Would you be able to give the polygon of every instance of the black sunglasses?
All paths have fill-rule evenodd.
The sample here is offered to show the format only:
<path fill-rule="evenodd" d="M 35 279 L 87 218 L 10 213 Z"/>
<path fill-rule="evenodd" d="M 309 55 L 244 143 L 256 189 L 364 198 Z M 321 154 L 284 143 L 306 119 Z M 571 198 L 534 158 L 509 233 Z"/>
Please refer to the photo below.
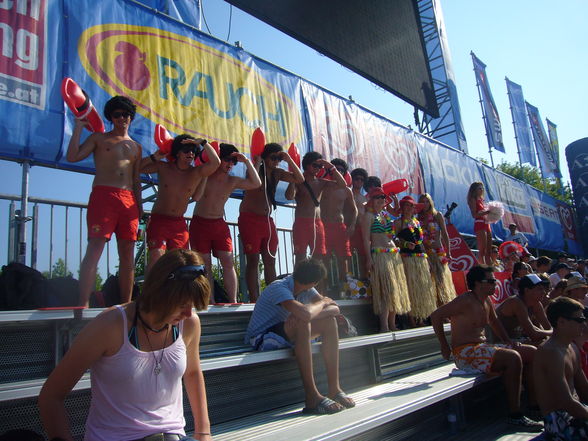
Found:
<path fill-rule="evenodd" d="M 128 112 L 122 111 L 116 111 L 111 114 L 111 118 L 113 119 L 117 119 L 121 117 L 126 118 L 128 118 L 132 115 Z"/>
<path fill-rule="evenodd" d="M 384 195 L 377 195 L 379 196 L 374 196 L 374 199 L 381 200 L 385 199 L 387 197 Z"/>
<path fill-rule="evenodd" d="M 495 284 L 497 281 L 497 279 L 493 278 L 489 279 L 484 279 L 480 280 L 480 282 L 485 283 L 490 283 Z"/>
<path fill-rule="evenodd" d="M 319 169 L 323 168 L 323 165 L 319 163 L 313 163 L 310 165 L 314 168 Z"/>
<path fill-rule="evenodd" d="M 206 275 L 205 265 L 189 265 L 187 266 L 180 267 L 173 271 L 168 277 L 168 279 L 173 280 L 185 280 L 194 281 L 197 277 Z"/>
<path fill-rule="evenodd" d="M 574 321 L 577 323 L 581 324 L 586 323 L 587 318 L 585 317 L 562 317 L 565 319 Z"/>
<path fill-rule="evenodd" d="M 238 161 L 236 158 L 228 156 L 229 157 L 223 157 L 221 161 L 230 162 L 234 165 L 236 165 Z"/>
<path fill-rule="evenodd" d="M 196 154 L 197 148 L 196 146 L 192 145 L 184 145 L 186 146 L 182 146 L 180 149 L 181 152 L 186 153 L 192 152 Z"/>

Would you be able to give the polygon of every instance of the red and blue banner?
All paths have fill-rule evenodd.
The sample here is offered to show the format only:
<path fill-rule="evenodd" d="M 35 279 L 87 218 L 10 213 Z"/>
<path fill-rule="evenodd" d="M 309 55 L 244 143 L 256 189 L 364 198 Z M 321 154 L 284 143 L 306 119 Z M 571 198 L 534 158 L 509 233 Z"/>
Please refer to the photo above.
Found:
<path fill-rule="evenodd" d="M 556 157 L 556 152 L 554 152 L 546 132 L 539 114 L 538 108 L 526 102 L 527 111 L 539 160 L 540 168 L 544 178 L 561 178 L 561 174 L 558 167 L 558 161 Z"/>

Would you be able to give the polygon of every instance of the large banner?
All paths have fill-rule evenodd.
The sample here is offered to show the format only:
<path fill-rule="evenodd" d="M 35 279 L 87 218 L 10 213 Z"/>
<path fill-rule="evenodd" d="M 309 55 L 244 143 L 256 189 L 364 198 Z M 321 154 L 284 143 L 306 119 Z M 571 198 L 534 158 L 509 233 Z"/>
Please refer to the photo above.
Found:
<path fill-rule="evenodd" d="M 527 188 L 528 194 L 533 213 L 535 223 L 537 227 L 537 233 L 532 242 L 529 236 L 531 247 L 537 247 L 545 249 L 549 249 L 564 250 L 564 236 L 559 207 L 561 203 L 547 194 L 528 186 Z"/>
<path fill-rule="evenodd" d="M 489 83 L 485 69 L 486 65 L 471 52 L 477 84 L 483 108 L 484 118 L 489 146 L 504 153 L 505 151 L 502 136 L 502 132 L 500 118 L 490 88 Z"/>
<path fill-rule="evenodd" d="M 527 115 L 522 89 L 522 87 L 506 78 L 507 91 L 511 110 L 516 141 L 519 153 L 519 159 L 521 164 L 528 163 L 535 167 L 536 163 L 530 128 Z"/>
<path fill-rule="evenodd" d="M 557 125 L 548 119 L 546 117 L 546 122 L 549 139 L 550 146 L 553 157 L 556 163 L 557 169 L 561 176 L 560 168 L 559 151 L 559 143 L 557 133 Z"/>
<path fill-rule="evenodd" d="M 561 173 L 559 172 L 557 159 L 550 143 L 539 114 L 538 108 L 526 102 L 527 111 L 539 160 L 541 171 L 544 178 L 561 178 Z"/>

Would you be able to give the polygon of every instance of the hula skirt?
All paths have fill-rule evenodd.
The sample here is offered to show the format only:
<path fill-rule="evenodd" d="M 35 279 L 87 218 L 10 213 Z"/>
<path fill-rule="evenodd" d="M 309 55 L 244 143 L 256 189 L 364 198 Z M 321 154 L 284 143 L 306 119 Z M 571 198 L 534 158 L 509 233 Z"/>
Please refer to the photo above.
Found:
<path fill-rule="evenodd" d="M 442 262 L 439 256 L 433 251 L 428 257 L 430 272 L 435 286 L 437 302 L 441 305 L 448 303 L 456 297 L 456 292 L 451 273 L 447 264 Z"/>
<path fill-rule="evenodd" d="M 413 256 L 409 255 L 403 255 L 401 260 L 403 261 L 411 307 L 411 315 L 418 319 L 425 319 L 437 308 L 435 288 L 431 277 L 427 260 L 426 255 Z"/>
<path fill-rule="evenodd" d="M 383 251 L 372 252 L 373 270 L 370 280 L 373 310 L 376 315 L 388 312 L 393 312 L 399 314 L 404 314 L 410 311 L 411 307 L 406 280 L 403 268 L 402 260 L 398 253 L 398 249 L 390 249 L 390 251 Z"/>

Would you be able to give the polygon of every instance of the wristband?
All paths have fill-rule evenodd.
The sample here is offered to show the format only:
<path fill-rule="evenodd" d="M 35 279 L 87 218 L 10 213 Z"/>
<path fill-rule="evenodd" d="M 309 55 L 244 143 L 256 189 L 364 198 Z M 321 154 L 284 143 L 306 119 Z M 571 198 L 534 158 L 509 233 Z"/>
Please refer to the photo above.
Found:
<path fill-rule="evenodd" d="M 208 142 L 208 141 L 204 139 L 205 140 L 202 140 L 200 144 L 201 146 L 205 146 Z"/>
<path fill-rule="evenodd" d="M 152 162 L 156 163 L 157 161 L 157 159 L 156 159 L 154 154 L 150 154 L 149 157 L 150 158 Z"/>

